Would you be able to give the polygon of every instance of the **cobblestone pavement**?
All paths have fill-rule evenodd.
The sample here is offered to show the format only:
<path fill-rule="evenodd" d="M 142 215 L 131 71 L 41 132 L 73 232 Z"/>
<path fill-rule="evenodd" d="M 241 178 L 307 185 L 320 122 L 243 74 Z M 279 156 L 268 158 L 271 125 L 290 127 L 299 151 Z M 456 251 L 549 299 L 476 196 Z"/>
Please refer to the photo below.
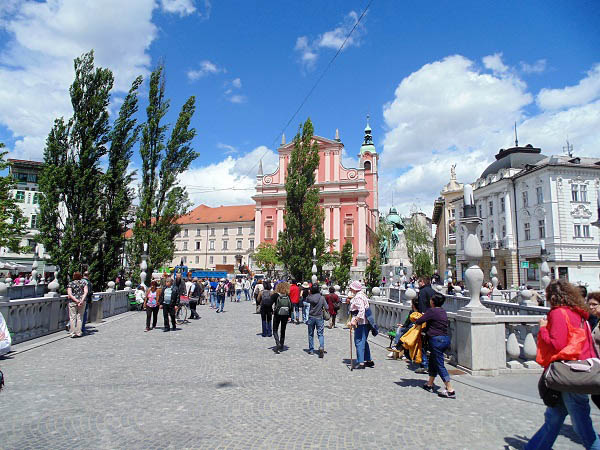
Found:
<path fill-rule="evenodd" d="M 426 376 L 413 373 L 403 362 L 385 360 L 387 338 L 370 338 L 376 368 L 350 372 L 347 362 L 349 355 L 349 331 L 342 329 L 325 330 L 326 354 L 323 360 L 307 354 L 306 326 L 289 324 L 286 342 L 290 349 L 277 356 L 272 350 L 274 339 L 259 337 L 260 320 L 250 303 L 226 303 L 226 313 L 218 314 L 206 306 L 199 306 L 201 320 L 181 325 L 179 331 L 164 333 L 159 329 L 144 333 L 145 312 L 136 313 L 97 328 L 97 332 L 80 339 L 62 339 L 0 361 L 8 382 L 0 397 L 0 449 L 60 448 L 358 448 L 504 449 L 520 448 L 542 423 L 544 407 L 498 395 L 456 383 L 457 399 L 442 399 L 421 389 Z M 578 447 L 568 418 L 555 449 Z M 593 417 L 598 430 L 598 416 Z"/>

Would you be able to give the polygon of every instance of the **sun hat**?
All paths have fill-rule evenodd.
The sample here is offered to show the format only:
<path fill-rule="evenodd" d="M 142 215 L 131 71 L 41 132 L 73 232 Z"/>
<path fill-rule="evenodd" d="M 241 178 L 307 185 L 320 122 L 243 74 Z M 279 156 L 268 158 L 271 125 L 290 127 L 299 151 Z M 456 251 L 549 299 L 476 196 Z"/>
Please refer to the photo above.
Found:
<path fill-rule="evenodd" d="M 362 291 L 363 287 L 361 283 L 357 280 L 355 280 L 350 284 L 349 289 L 350 289 L 357 292 Z"/>
<path fill-rule="evenodd" d="M 305 289 L 311 288 L 310 287 L 309 283 L 305 281 L 305 282 L 302 283 L 302 288 L 306 288 Z"/>

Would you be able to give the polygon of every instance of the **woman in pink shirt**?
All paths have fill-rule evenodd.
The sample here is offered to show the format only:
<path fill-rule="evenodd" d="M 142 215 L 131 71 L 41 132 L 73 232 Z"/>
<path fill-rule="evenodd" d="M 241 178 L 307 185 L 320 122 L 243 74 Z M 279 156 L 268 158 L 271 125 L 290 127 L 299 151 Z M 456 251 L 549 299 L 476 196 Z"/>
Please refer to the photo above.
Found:
<path fill-rule="evenodd" d="M 542 351 L 540 362 L 548 366 L 553 357 L 563 360 L 567 358 L 560 354 L 569 342 L 569 327 L 577 329 L 584 328 L 586 337 L 579 354 L 567 359 L 579 360 L 597 357 L 587 319 L 589 315 L 585 301 L 576 287 L 564 280 L 553 280 L 546 289 L 546 298 L 552 306 L 547 319 L 542 318 L 539 323 L 540 327 L 538 335 L 538 346 Z M 589 399 L 588 395 L 569 392 L 562 392 L 558 404 L 553 407 L 548 407 L 545 413 L 545 422 L 527 444 L 526 450 L 539 449 L 551 449 L 568 414 L 571 418 L 574 428 L 586 449 L 600 449 L 600 441 L 591 421 Z"/>

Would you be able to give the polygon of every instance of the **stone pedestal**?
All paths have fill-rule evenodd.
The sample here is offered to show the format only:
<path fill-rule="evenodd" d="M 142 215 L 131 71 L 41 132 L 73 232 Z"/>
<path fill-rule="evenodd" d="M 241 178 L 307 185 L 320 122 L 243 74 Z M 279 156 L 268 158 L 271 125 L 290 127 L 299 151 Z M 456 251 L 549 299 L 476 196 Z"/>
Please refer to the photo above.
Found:
<path fill-rule="evenodd" d="M 89 306 L 89 313 L 88 311 L 89 318 L 89 322 L 94 323 L 98 323 L 102 322 L 103 318 L 103 301 L 101 296 L 99 300 L 92 300 Z"/>
<path fill-rule="evenodd" d="M 504 324 L 498 324 L 495 314 L 484 306 L 472 308 L 468 307 L 458 310 L 456 317 L 456 334 L 453 338 L 457 344 L 457 362 L 459 367 L 472 375 L 485 376 L 497 376 L 500 370 L 504 368 L 506 363 L 506 358 L 504 340 Z"/>

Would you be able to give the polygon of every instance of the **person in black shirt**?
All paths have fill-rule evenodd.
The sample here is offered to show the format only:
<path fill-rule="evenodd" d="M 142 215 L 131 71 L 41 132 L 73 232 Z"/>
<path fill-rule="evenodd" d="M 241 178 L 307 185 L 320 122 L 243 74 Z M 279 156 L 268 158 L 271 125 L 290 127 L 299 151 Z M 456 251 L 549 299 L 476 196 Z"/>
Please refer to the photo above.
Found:
<path fill-rule="evenodd" d="M 423 314 L 429 309 L 431 299 L 436 293 L 431 286 L 430 277 L 424 276 L 418 279 L 419 288 L 418 299 L 418 311 Z M 428 373 L 428 354 L 427 356 L 428 347 L 427 338 L 423 337 L 422 360 L 421 366 L 414 372 L 419 373 Z"/>

